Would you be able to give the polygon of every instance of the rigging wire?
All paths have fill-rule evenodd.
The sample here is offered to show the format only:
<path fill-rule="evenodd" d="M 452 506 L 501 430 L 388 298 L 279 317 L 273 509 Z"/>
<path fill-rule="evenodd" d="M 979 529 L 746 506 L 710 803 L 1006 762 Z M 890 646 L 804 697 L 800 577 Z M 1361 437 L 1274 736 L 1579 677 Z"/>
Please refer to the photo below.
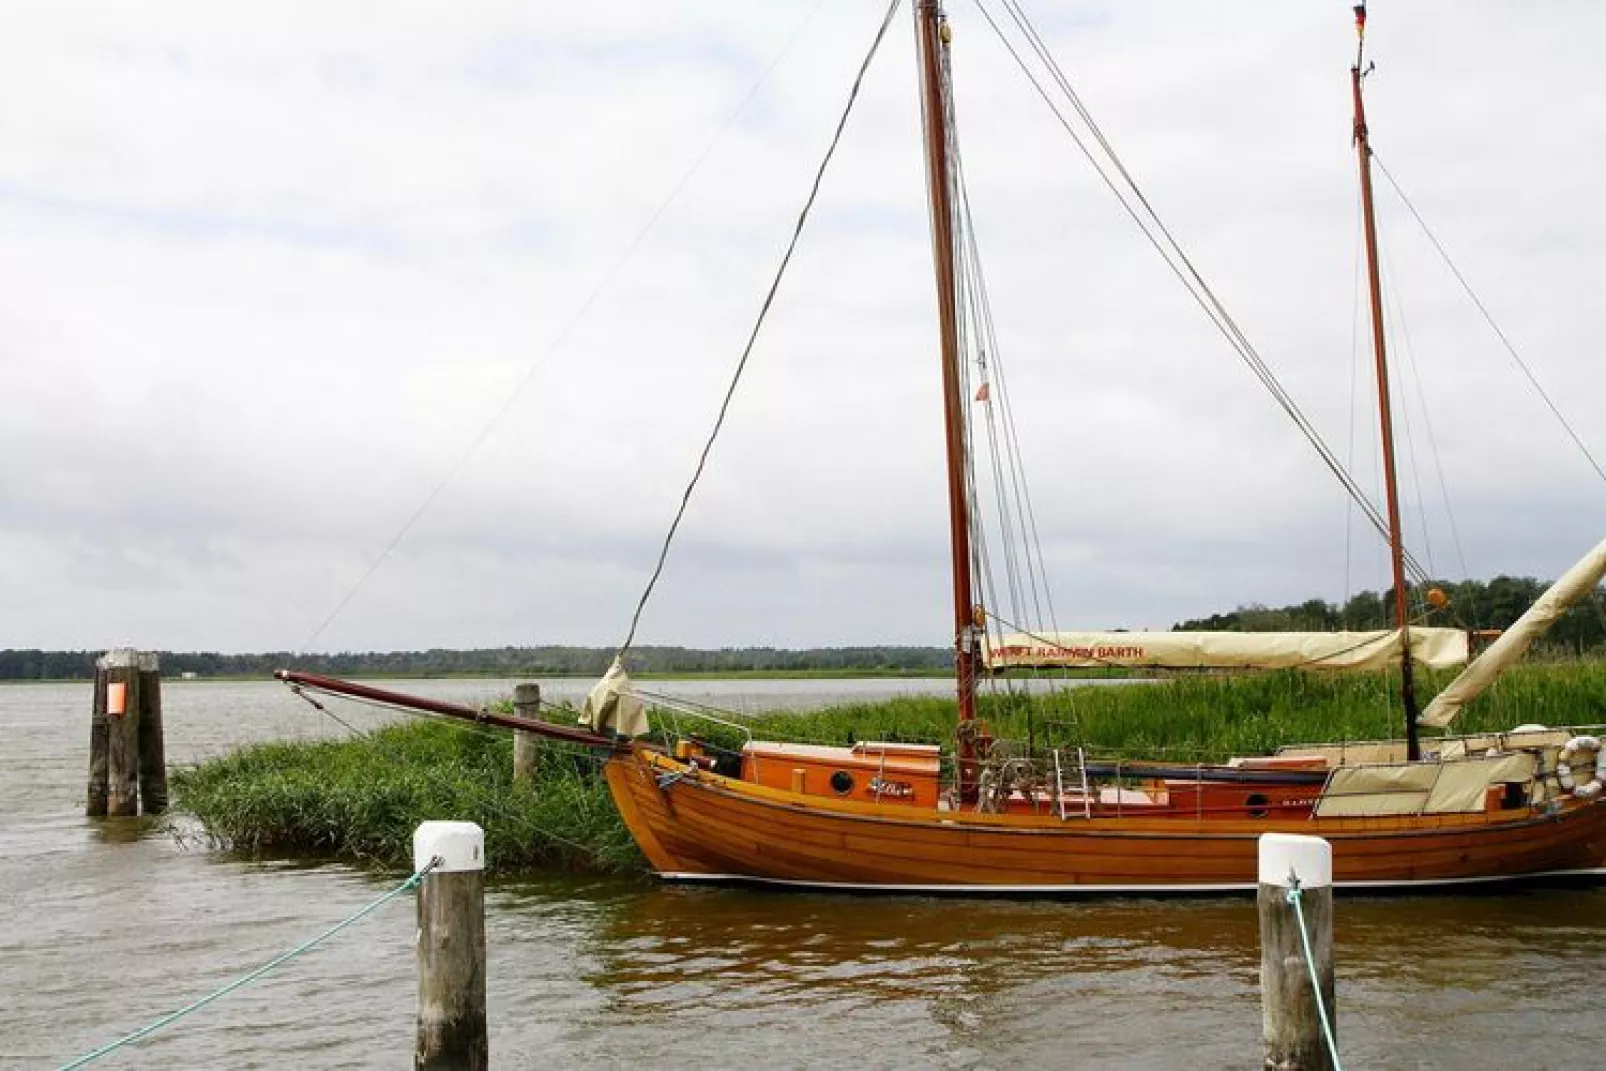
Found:
<path fill-rule="evenodd" d="M 818 0 L 797 24 L 782 47 L 625 248 L 620 253 L 544 351 L 527 369 L 505 401 L 483 426 L 387 544 L 335 606 L 296 649 L 298 654 L 310 648 L 342 613 L 417 524 L 526 391 L 538 372 L 550 362 L 651 233 L 710 157 L 792 49 L 824 4 L 824 0 Z"/>
<path fill-rule="evenodd" d="M 428 763 L 418 765 L 376 732 L 357 730 L 303 691 L 302 687 L 317 689 L 308 685 L 292 688 L 293 692 L 323 713 L 375 746 L 385 758 L 400 767 L 421 772 L 440 786 L 467 793 L 486 811 L 516 824 L 550 841 L 555 842 L 593 859 L 603 860 L 603 854 L 596 849 L 554 832 L 526 817 L 508 809 L 497 797 L 461 782 L 450 780 L 446 771 Z M 360 697 L 340 695 L 341 699 L 356 706 L 401 714 L 419 721 L 446 725 L 458 732 L 493 740 L 502 739 L 502 730 L 441 717 L 411 708 Z M 568 754 L 600 764 L 604 761 L 587 750 L 564 748 Z M 564 747 L 560 742 L 552 747 Z"/>
<path fill-rule="evenodd" d="M 718 411 L 716 419 L 664 539 L 653 571 L 637 604 L 625 639 L 618 652 L 621 659 L 632 645 L 642 614 L 663 570 L 670 548 L 726 418 L 729 408 L 769 311 L 773 303 L 821 187 L 826 172 L 838 146 L 870 65 L 884 38 L 901 0 L 891 0 L 856 76 L 828 147 L 820 163 L 790 239 L 757 316 Z"/>
<path fill-rule="evenodd" d="M 346 729 L 349 735 L 353 737 L 366 737 L 370 734 L 353 726 L 340 716 L 335 714 L 323 704 L 305 692 L 302 685 L 294 684 L 290 686 L 291 693 L 307 703 L 320 713 L 332 720 Z"/>
<path fill-rule="evenodd" d="M 1495 320 L 1488 309 L 1388 168 L 1373 152 L 1373 161 L 1422 230 L 1473 304 L 1500 341 L 1509 355 L 1598 476 L 1606 482 L 1606 471 L 1541 384 L 1530 366 L 1520 355 L 1508 336 Z"/>
<path fill-rule="evenodd" d="M 1342 466 L 1285 390 L 1211 290 L 1120 159 L 1017 0 L 1003 0 L 1009 13 L 1115 168 L 1169 247 L 1164 247 L 1071 128 L 983 7 L 983 14 L 1074 141 L 1175 274 L 1257 376 L 1302 431 L 1384 538 L 1389 538 L 1386 522 Z"/>
<path fill-rule="evenodd" d="M 982 605 L 996 605 L 999 599 L 988 546 L 989 534 L 983 519 L 974 466 L 974 420 L 970 403 L 971 366 L 973 358 L 985 383 L 985 349 L 970 353 L 976 347 L 969 273 L 979 267 L 969 261 L 961 232 L 962 220 L 957 201 L 957 191 L 963 188 L 963 168 L 949 77 L 949 55 L 944 51 L 939 72 L 944 85 L 945 113 L 939 118 L 948 162 L 950 227 L 953 243 L 953 300 L 958 356 L 958 386 L 961 407 L 960 446 L 966 498 L 966 517 L 971 559 L 969 567 L 973 580 L 979 585 Z M 1014 577 L 1007 561 L 1011 548 L 1006 538 L 1004 545 L 1006 583 Z M 989 434 L 989 454 L 995 456 L 995 442 Z M 930 119 L 923 110 L 923 120 Z"/>
<path fill-rule="evenodd" d="M 1019 439 L 1018 425 L 1015 419 L 985 276 L 981 269 L 981 259 L 967 185 L 961 184 L 958 200 L 961 216 L 961 233 L 974 268 L 975 301 L 982 330 L 982 342 L 991 354 L 990 378 L 983 382 L 990 394 L 984 403 L 991 435 L 995 407 L 1000 415 L 1003 461 L 995 464 L 995 477 L 1000 483 L 1001 509 L 1013 509 L 1012 527 L 1021 544 L 1020 559 L 1024 564 L 1027 576 L 1019 584 L 1032 603 L 1031 609 L 1039 625 L 1053 620 L 1052 597 Z M 1007 478 L 1007 496 L 1002 485 Z"/>
<path fill-rule="evenodd" d="M 956 377 L 959 394 L 959 444 L 971 574 L 972 579 L 981 578 L 985 600 L 996 600 L 996 589 L 992 575 L 986 528 L 982 521 L 975 463 L 972 408 L 969 403 L 974 390 L 970 363 L 961 352 L 957 357 Z M 956 246 L 949 253 L 962 254 L 961 219 L 958 191 L 962 186 L 963 164 L 957 129 L 956 106 L 952 90 L 951 51 L 945 47 L 939 50 L 938 75 L 944 89 L 940 96 L 944 111 L 934 118 L 926 111 L 925 97 L 922 93 L 922 123 L 939 123 L 948 162 L 946 199 L 950 240 Z M 956 344 L 963 348 L 968 337 L 974 343 L 974 335 L 969 326 L 967 303 L 960 298 L 964 287 L 965 261 L 963 255 L 953 255 L 954 290 L 953 298 L 956 323 Z M 973 674 L 968 684 L 970 697 L 977 695 L 985 679 L 996 692 L 997 680 Z M 1005 543 L 1006 571 L 1012 545 Z M 1013 570 L 1008 570 L 1006 581 L 1014 581 Z M 928 170 L 928 195 L 930 191 L 930 175 Z"/>
<path fill-rule="evenodd" d="M 1036 576 L 1031 578 L 1030 584 L 1036 617 L 1056 631 L 1058 627 L 1047 572 L 1047 565 L 1032 498 L 1026 482 L 1025 467 L 1021 452 L 1007 379 L 1002 363 L 995 361 L 995 373 L 998 384 L 998 405 L 1003 413 L 1007 437 L 1006 444 L 1010 457 L 1012 477 L 1016 483 L 1016 497 L 1023 516 L 1023 541 L 1028 540 L 1027 563 L 1029 573 L 1035 561 Z M 1041 591 L 1041 605 L 1037 602 Z"/>
<path fill-rule="evenodd" d="M 970 236 L 964 202 L 965 190 L 962 163 L 957 150 L 957 131 L 950 120 L 950 162 L 955 196 L 950 198 L 954 219 L 951 231 L 955 236 L 956 306 L 961 361 L 966 373 L 962 396 L 967 443 L 974 443 L 975 406 L 981 405 L 992 480 L 1006 588 L 1011 613 L 1018 615 L 1023 602 L 1019 567 L 1006 492 L 997 423 L 988 398 L 982 398 L 982 391 L 990 392 L 989 346 L 980 291 L 981 265 Z M 971 529 L 986 592 L 986 605 L 997 605 L 997 594 L 993 582 L 987 535 L 979 493 L 975 495 L 970 513 Z M 973 362 L 982 385 L 972 395 L 968 371 Z M 975 482 L 973 467 L 966 477 Z M 973 451 L 967 451 L 967 458 L 973 460 Z"/>
<path fill-rule="evenodd" d="M 974 0 L 978 10 L 1080 152 L 1193 299 L 1294 424 L 1382 537 L 1388 538 L 1388 523 L 1269 367 L 1203 277 L 1126 168 L 1078 95 L 1017 0 L 1003 0 L 1004 6 L 1109 161 L 1108 169 L 1083 140 L 983 1 Z M 1407 567 L 1418 579 L 1427 579 L 1427 573 L 1407 550 L 1405 556 Z"/>
<path fill-rule="evenodd" d="M 1351 354 L 1349 392 L 1348 437 L 1345 463 L 1347 469 L 1353 469 L 1356 440 L 1356 415 L 1360 364 L 1361 360 L 1359 337 L 1361 310 L 1361 255 L 1363 231 L 1363 218 L 1357 190 L 1356 227 L 1353 250 L 1352 287 Z M 1347 498 L 1345 514 L 1345 565 L 1343 589 L 1347 603 L 1352 594 L 1353 528 L 1354 501 Z M 1346 621 L 1346 627 L 1354 626 Z"/>
<path fill-rule="evenodd" d="M 1385 307 L 1390 313 L 1385 322 L 1398 329 L 1389 333 L 1389 351 L 1395 358 L 1389 365 L 1392 395 L 1399 399 L 1398 414 L 1405 441 L 1409 475 L 1412 483 L 1426 561 L 1430 573 L 1437 574 L 1429 530 L 1424 496 L 1422 490 L 1411 411 L 1411 397 L 1405 390 L 1405 372 L 1408 367 L 1414 374 L 1415 365 L 1401 299 L 1392 274 L 1392 265 L 1386 243 L 1380 240 L 1380 271 Z M 1417 380 L 1418 398 L 1420 403 L 1420 380 Z M 1404 522 L 1404 506 L 1402 506 L 1402 530 Z"/>
<path fill-rule="evenodd" d="M 1004 473 L 1007 463 L 999 443 L 1003 437 L 991 398 L 993 380 L 1000 378 L 1002 366 L 989 326 L 979 257 L 973 243 L 964 199 L 966 194 L 962 173 L 956 169 L 955 230 L 959 245 L 963 298 L 959 307 L 971 309 L 964 322 L 973 325 L 971 338 L 961 337 L 961 346 L 973 345 L 981 385 L 972 395 L 968 383 L 965 388 L 967 436 L 974 438 L 975 410 L 980 407 L 986 432 L 988 460 L 1009 605 L 1012 614 L 1021 614 L 1025 599 L 1021 570 L 1022 551 L 1017 549 L 1016 534 Z M 987 592 L 982 607 L 1001 605 L 993 577 L 985 515 L 978 501 L 970 519 L 976 535 L 973 541 L 982 564 Z M 993 694 L 1013 691 L 1013 683 L 990 674 L 978 678 L 978 688 L 983 681 Z M 1002 633 L 992 627 L 996 620 L 984 611 L 981 625 L 995 643 L 1002 641 Z M 971 470 L 968 478 L 975 483 L 978 474 Z"/>
<path fill-rule="evenodd" d="M 1392 267 L 1393 262 L 1386 239 L 1383 244 L 1385 275 L 1400 332 L 1404 368 L 1415 387 L 1416 402 L 1419 408 L 1452 542 L 1461 576 L 1468 576 L 1466 559 L 1445 475 L 1432 415 L 1422 377 L 1421 365 L 1417 358 L 1405 312 L 1404 300 Z M 1405 407 L 1407 436 L 1412 458 L 1413 474 L 1429 567 L 1435 571 L 1427 526 L 1426 499 L 1422 491 L 1409 418 L 1409 403 Z"/>
<path fill-rule="evenodd" d="M 983 607 L 1000 605 L 990 549 L 992 545 L 975 466 L 977 409 L 980 405 L 990 472 L 1010 615 L 1023 618 L 1030 609 L 1042 628 L 1043 606 L 1052 603 L 1020 448 L 1018 432 L 1008 394 L 1006 376 L 973 217 L 957 125 L 957 104 L 951 83 L 952 53 L 944 50 L 940 74 L 947 84 L 943 132 L 950 164 L 950 229 L 955 245 L 955 302 L 960 352 L 963 448 L 973 560 L 972 568 L 983 594 Z M 977 689 L 985 685 L 992 693 L 1015 693 L 1016 681 L 994 675 L 978 678 Z M 1002 641 L 999 615 L 984 613 L 980 623 L 995 640 Z M 1026 725 L 1028 750 L 1033 746 L 1034 730 L 1029 711 Z M 981 387 L 974 388 L 973 367 Z"/>

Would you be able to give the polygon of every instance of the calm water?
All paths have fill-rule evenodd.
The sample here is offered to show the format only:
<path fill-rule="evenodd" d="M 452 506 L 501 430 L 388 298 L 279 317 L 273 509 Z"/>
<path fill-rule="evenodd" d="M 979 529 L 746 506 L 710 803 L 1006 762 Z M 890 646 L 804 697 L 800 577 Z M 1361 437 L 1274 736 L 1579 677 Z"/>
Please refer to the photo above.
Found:
<path fill-rule="evenodd" d="M 488 898 L 491 1053 L 497 1066 L 592 1066 L 1048 1068 L 1258 1068 L 1259 1020 L 1255 907 L 1244 900 L 1037 903 L 771 894 L 558 878 L 496 885 Z M 88 824 L 81 815 L 90 697 L 88 685 L 0 686 L 0 1067 L 50 1067 L 180 1006 L 338 920 L 394 884 L 395 876 L 231 859 L 135 822 Z M 1510 896 L 1340 901 L 1337 924 L 1341 1048 L 1351 1068 L 1606 1067 L 1600 1010 L 1606 979 L 1606 891 L 1538 891 Z M 415 988 L 412 903 L 404 897 L 303 959 L 96 1067 L 404 1067 L 410 1062 Z M 343 732 L 275 684 L 165 684 L 169 760 L 191 762 L 249 741 Z M 948 687 L 945 681 L 676 683 L 678 694 L 748 710 Z M 467 701 L 508 693 L 510 682 L 410 682 L 403 687 Z M 583 684 L 559 681 L 546 690 L 555 697 L 578 694 Z"/>

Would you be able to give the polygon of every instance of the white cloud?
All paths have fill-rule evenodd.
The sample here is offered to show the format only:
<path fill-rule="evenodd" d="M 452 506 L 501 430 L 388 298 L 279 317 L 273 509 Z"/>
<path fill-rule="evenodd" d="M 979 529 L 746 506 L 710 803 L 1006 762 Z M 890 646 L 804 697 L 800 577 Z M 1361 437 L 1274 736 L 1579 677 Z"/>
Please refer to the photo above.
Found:
<path fill-rule="evenodd" d="M 599 5 L 286 3 L 258 9 L 174 4 L 23 4 L 0 44 L 0 552 L 0 645 L 270 648 L 296 645 L 344 595 L 521 384 L 513 406 L 319 643 L 342 648 L 616 640 L 622 632 L 878 14 L 873 3 Z M 1156 626 L 1244 601 L 1343 595 L 1345 505 L 1335 486 L 1089 174 L 968 4 L 955 4 L 956 70 L 968 175 L 1061 624 Z M 943 642 L 946 582 L 937 382 L 910 36 L 905 16 L 887 39 L 644 627 L 647 640 L 691 643 Z M 1341 454 L 1349 449 L 1354 223 L 1346 6 L 1260 3 L 1223 10 L 1185 3 L 1034 8 L 1081 92 L 1219 292 Z M 1438 3 L 1374 12 L 1369 106 L 1377 145 L 1586 439 L 1606 454 L 1599 305 L 1588 264 L 1606 228 L 1595 192 L 1606 114 L 1594 52 L 1606 15 L 1592 6 Z M 1426 435 L 1432 425 L 1471 573 L 1554 573 L 1601 535 L 1601 485 L 1532 397 L 1400 209 L 1380 194 L 1411 357 L 1401 373 L 1438 571 L 1457 572 Z M 794 32 L 786 57 L 572 332 L 569 323 Z M 1350 585 L 1382 581 L 1373 546 L 1358 535 Z M 1356 469 L 1371 479 L 1373 417 L 1355 416 Z"/>

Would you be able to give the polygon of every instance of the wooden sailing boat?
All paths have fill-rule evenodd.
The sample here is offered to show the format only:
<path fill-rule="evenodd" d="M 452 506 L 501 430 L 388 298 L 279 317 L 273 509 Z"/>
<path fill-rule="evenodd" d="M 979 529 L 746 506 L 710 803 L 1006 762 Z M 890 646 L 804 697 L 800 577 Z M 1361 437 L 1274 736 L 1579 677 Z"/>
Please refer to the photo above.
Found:
<path fill-rule="evenodd" d="M 972 553 L 956 299 L 954 213 L 948 139 L 947 28 L 939 0 L 917 0 L 916 9 L 943 377 L 953 584 L 952 606 L 959 728 L 949 781 L 937 746 L 878 743 L 833 747 L 750 741 L 737 756 L 723 756 L 689 738 L 669 748 L 632 739 L 645 730 L 640 703 L 618 663 L 588 701 L 586 729 L 504 717 L 299 673 L 281 673 L 291 683 L 543 733 L 606 752 L 605 777 L 622 816 L 652 867 L 667 879 L 893 891 L 1049 893 L 1106 892 L 1207 892 L 1254 888 L 1258 836 L 1271 831 L 1319 835 L 1332 841 L 1335 880 L 1340 886 L 1400 889 L 1510 880 L 1606 876 L 1606 766 L 1599 741 L 1568 730 L 1529 729 L 1478 737 L 1443 737 L 1424 759 L 1411 674 L 1413 662 L 1430 656 L 1409 624 L 1378 282 L 1360 52 L 1352 72 L 1356 145 L 1366 226 L 1398 629 L 1367 641 L 1394 650 L 1405 682 L 1406 740 L 1367 746 L 1314 745 L 1217 766 L 1093 762 L 1056 751 L 1050 763 L 1004 756 L 975 719 L 978 679 L 989 666 L 1010 665 L 1010 648 L 990 648 L 972 590 Z M 1606 573 L 1605 542 L 1558 583 L 1447 695 L 1464 704 L 1492 671 L 1486 659 L 1514 659 L 1545 623 Z M 1052 655 L 1073 650 L 1052 636 L 1032 638 Z M 1441 704 L 1425 720 L 1442 726 L 1454 713 Z"/>

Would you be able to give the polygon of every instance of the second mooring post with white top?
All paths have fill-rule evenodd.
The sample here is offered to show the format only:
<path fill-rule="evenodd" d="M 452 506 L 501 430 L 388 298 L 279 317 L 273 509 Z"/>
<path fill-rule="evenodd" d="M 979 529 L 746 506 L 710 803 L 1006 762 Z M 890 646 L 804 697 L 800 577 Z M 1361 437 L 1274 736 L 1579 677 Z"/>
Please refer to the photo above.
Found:
<path fill-rule="evenodd" d="M 486 1016 L 486 950 L 484 920 L 484 831 L 473 822 L 427 821 L 416 829 L 413 843 L 415 872 L 430 868 L 419 886 L 417 948 L 419 975 L 415 1071 L 444 1071 L 449 1068 L 481 1071 L 488 1066 L 488 1040 Z"/>
<path fill-rule="evenodd" d="M 1261 950 L 1261 979 L 1264 1025 L 1264 1068 L 1269 1071 L 1330 1071 L 1335 1067 L 1336 1019 L 1332 931 L 1333 927 L 1332 850 L 1328 841 L 1318 837 L 1273 833 L 1260 836 L 1258 904 Z M 1313 960 L 1319 987 L 1312 987 L 1310 964 Z M 1290 900 L 1290 889 L 1298 889 L 1298 906 Z"/>

